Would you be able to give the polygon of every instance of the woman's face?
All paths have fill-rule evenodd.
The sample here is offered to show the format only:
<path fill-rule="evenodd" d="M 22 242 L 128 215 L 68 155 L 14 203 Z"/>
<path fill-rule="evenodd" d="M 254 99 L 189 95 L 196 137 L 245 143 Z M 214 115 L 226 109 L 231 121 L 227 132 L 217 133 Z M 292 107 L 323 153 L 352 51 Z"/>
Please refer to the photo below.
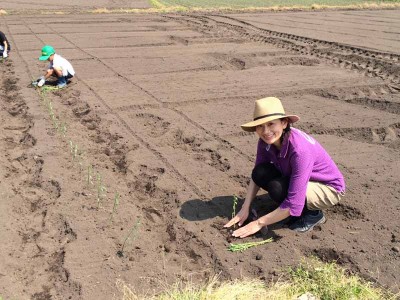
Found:
<path fill-rule="evenodd" d="M 287 126 L 288 122 L 287 119 L 276 119 L 260 125 L 256 126 L 256 132 L 261 139 L 266 143 L 270 145 L 275 145 L 279 150 L 281 146 L 281 141 L 280 139 L 282 135 L 284 130 Z"/>

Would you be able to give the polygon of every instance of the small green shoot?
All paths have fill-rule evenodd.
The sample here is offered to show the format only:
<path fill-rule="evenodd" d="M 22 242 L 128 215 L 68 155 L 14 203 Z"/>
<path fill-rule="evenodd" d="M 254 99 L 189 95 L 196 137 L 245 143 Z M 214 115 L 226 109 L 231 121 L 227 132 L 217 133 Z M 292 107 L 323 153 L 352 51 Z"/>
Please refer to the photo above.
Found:
<path fill-rule="evenodd" d="M 116 211 L 119 204 L 120 196 L 118 192 L 116 192 L 115 195 L 114 199 L 114 203 L 112 211 L 110 217 L 110 222 L 112 222 L 113 218 L 114 215 Z"/>
<path fill-rule="evenodd" d="M 75 161 L 81 154 L 81 152 L 78 146 L 78 145 L 73 143 L 71 139 L 69 142 L 70 150 L 70 152 L 72 156 L 72 160 Z"/>
<path fill-rule="evenodd" d="M 250 248 L 268 243 L 273 242 L 273 238 L 269 238 L 269 239 L 258 242 L 253 242 L 237 244 L 230 244 L 230 246 L 228 248 L 229 251 L 234 252 L 238 252 L 238 251 L 242 252 Z"/>
<path fill-rule="evenodd" d="M 140 224 L 140 219 L 138 219 L 134 226 L 131 229 L 125 239 L 119 251 L 117 251 L 117 255 L 120 257 L 122 257 L 124 252 L 125 247 L 128 243 L 128 241 L 134 242 L 133 241 L 135 240 L 138 230 L 139 227 L 141 223 Z"/>
<path fill-rule="evenodd" d="M 73 160 L 74 160 L 78 157 L 79 153 L 78 145 L 76 144 L 74 145 L 73 154 Z"/>
<path fill-rule="evenodd" d="M 81 150 L 79 150 L 78 154 L 78 158 L 79 170 L 82 172 L 84 169 L 84 156 L 83 158 L 84 152 Z"/>
<path fill-rule="evenodd" d="M 67 130 L 67 126 L 66 122 L 62 122 L 60 121 L 58 128 L 59 133 L 65 138 Z"/>
<path fill-rule="evenodd" d="M 100 209 L 101 205 L 102 199 L 107 190 L 105 186 L 103 184 L 101 175 L 98 172 L 96 176 L 97 188 L 97 200 L 98 206 Z"/>
<path fill-rule="evenodd" d="M 87 185 L 92 185 L 94 184 L 93 179 L 93 166 L 91 165 L 90 164 L 87 168 Z"/>
<path fill-rule="evenodd" d="M 72 140 L 69 141 L 70 151 L 71 155 L 73 155 L 74 149 L 74 145 L 72 141 Z"/>
<path fill-rule="evenodd" d="M 236 215 L 236 208 L 238 203 L 238 199 L 236 195 L 234 195 L 233 198 L 232 216 L 233 219 Z M 234 224 L 234 228 L 236 228 L 236 224 Z"/>

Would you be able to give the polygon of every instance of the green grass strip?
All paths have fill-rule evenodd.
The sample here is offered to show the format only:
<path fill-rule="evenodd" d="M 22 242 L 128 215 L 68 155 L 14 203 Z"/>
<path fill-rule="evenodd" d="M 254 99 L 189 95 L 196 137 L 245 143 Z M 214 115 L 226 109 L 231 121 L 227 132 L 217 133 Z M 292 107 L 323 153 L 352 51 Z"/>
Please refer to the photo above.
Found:
<path fill-rule="evenodd" d="M 120 299 L 125 300 L 224 300 L 232 299 L 239 300 L 280 300 L 297 299 L 303 295 L 308 294 L 310 298 L 306 297 L 305 299 L 338 300 L 397 300 L 399 295 L 382 288 L 375 287 L 370 283 L 351 273 L 347 270 L 339 266 L 335 262 L 325 263 L 315 258 L 305 258 L 298 266 L 286 270 L 282 270 L 282 277 L 276 282 L 267 284 L 264 280 L 244 278 L 230 281 L 220 281 L 218 276 L 211 276 L 208 281 L 202 285 L 195 285 L 190 280 L 186 280 L 182 278 L 178 279 L 176 283 L 172 285 L 161 283 L 164 287 L 164 291 L 153 296 L 147 295 L 141 296 L 135 293 L 125 284 L 120 280 L 117 281 L 117 286 L 123 295 Z"/>
<path fill-rule="evenodd" d="M 386 2 L 395 3 L 399 3 L 400 0 L 383 1 L 359 0 L 300 0 L 296 1 L 288 0 L 150 0 L 151 4 L 156 8 L 160 8 L 175 7 L 179 6 L 189 8 L 229 8 L 233 9 L 250 8 L 258 8 L 281 7 L 312 7 L 313 5 L 332 6 L 345 6 L 367 4 L 377 4 Z"/>

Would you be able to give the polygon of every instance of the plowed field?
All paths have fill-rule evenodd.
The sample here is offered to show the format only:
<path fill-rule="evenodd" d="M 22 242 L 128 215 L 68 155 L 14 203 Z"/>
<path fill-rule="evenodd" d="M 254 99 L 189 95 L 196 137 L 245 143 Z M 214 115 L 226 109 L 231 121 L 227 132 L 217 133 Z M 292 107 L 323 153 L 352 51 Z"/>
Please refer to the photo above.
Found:
<path fill-rule="evenodd" d="M 0 154 L 0 296 L 6 299 L 110 299 L 119 295 L 115 282 L 122 280 L 141 293 L 156 291 L 179 278 L 197 281 L 219 272 L 222 279 L 256 277 L 266 280 L 277 279 L 282 268 L 296 264 L 305 256 L 315 255 L 324 261 L 332 260 L 367 279 L 396 291 L 400 277 L 400 228 L 398 219 L 400 207 L 400 25 L 399 10 L 351 11 L 238 14 L 93 15 L 3 16 L 0 20 L 0 28 L 7 36 L 12 46 L 10 58 L 0 64 Z M 243 198 L 254 162 L 257 137 L 241 131 L 240 126 L 251 118 L 255 99 L 277 95 L 288 111 L 301 117 L 297 127 L 311 134 L 327 149 L 345 176 L 347 189 L 343 202 L 326 212 L 328 222 L 308 233 L 298 234 L 286 228 L 271 227 L 268 233 L 251 237 L 244 241 L 258 241 L 266 237 L 274 237 L 274 242 L 239 253 L 226 251 L 230 242 L 237 242 L 222 227 L 231 216 L 233 194 Z M 45 70 L 47 64 L 37 61 L 43 44 L 50 44 L 73 64 L 77 74 L 67 89 L 40 94 L 28 84 Z M 255 202 L 260 210 L 268 209 L 267 196 L 261 192 Z"/>

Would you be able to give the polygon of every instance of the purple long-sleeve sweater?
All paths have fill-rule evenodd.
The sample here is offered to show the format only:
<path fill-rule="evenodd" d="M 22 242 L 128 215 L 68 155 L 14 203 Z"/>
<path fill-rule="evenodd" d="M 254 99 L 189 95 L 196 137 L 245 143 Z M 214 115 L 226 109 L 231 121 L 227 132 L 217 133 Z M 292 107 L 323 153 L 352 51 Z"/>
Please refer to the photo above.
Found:
<path fill-rule="evenodd" d="M 267 144 L 259 138 L 255 165 L 271 162 L 284 176 L 290 177 L 290 181 L 287 196 L 280 206 L 281 209 L 289 208 L 291 216 L 300 216 L 305 204 L 307 185 L 309 181 L 318 182 L 322 183 L 334 188 L 338 192 L 345 192 L 345 184 L 343 176 L 329 155 L 325 150 L 316 140 L 299 129 L 291 128 L 290 134 L 285 136 L 280 151 L 274 146 Z"/>

